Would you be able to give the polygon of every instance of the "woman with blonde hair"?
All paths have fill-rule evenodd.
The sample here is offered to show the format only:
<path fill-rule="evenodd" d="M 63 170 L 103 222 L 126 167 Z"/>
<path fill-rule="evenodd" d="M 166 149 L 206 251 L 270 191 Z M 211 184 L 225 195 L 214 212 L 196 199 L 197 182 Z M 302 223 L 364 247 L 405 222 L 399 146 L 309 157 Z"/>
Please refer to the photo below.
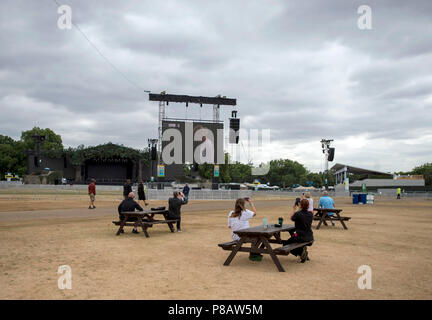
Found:
<path fill-rule="evenodd" d="M 305 199 L 309 202 L 309 206 L 307 211 L 311 212 L 313 215 L 313 199 L 311 197 L 310 192 L 307 192 L 305 195 Z"/>
<path fill-rule="evenodd" d="M 249 219 L 250 219 L 256 216 L 256 209 L 251 199 L 249 198 L 240 198 L 236 200 L 234 211 L 229 212 L 228 221 L 228 226 L 231 230 L 231 235 L 233 240 L 237 241 L 241 238 L 233 232 L 235 231 L 245 229 L 250 227 L 249 223 Z M 246 200 L 250 204 L 251 210 L 246 209 L 245 206 Z"/>

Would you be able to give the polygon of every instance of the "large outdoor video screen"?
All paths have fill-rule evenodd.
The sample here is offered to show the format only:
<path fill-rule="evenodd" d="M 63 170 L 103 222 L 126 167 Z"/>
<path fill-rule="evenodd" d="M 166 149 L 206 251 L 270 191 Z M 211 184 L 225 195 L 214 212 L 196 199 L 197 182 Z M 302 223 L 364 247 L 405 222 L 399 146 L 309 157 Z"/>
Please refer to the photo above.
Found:
<path fill-rule="evenodd" d="M 165 164 L 169 164 L 181 162 L 181 164 L 190 163 L 188 164 L 217 163 L 223 163 L 224 159 L 223 142 L 224 144 L 223 133 L 223 122 L 211 122 L 199 121 L 199 122 L 171 120 L 164 120 L 162 124 L 162 159 Z"/>

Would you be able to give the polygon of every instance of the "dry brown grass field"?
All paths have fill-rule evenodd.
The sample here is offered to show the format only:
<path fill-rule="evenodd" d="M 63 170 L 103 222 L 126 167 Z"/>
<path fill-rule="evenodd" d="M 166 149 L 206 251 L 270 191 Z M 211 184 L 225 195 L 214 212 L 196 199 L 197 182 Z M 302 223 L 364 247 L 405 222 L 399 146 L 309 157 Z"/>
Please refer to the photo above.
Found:
<path fill-rule="evenodd" d="M 16 195 L 0 194 L 0 299 L 432 299 L 432 200 L 378 199 L 374 205 L 352 205 L 349 198 L 335 198 L 337 206 L 343 210 L 342 214 L 353 218 L 348 223 L 349 230 L 343 230 L 342 226 L 314 228 L 315 243 L 309 250 L 311 261 L 301 265 L 295 256 L 279 256 L 286 273 L 278 272 L 270 257 L 266 255 L 261 262 L 248 261 L 248 253 L 238 253 L 230 266 L 222 266 L 228 254 L 216 245 L 221 242 L 230 241 L 230 235 L 227 226 L 227 214 L 232 209 L 233 201 L 191 201 L 182 211 L 183 233 L 170 233 L 167 226 L 161 225 L 149 229 L 150 239 L 142 234 L 132 234 L 129 227 L 123 235 L 115 236 L 117 228 L 111 223 L 117 216 L 118 197 L 106 195 L 97 198 L 96 210 L 88 210 L 86 198 L 74 194 L 54 201 L 52 196 Z M 280 215 L 287 220 L 294 199 L 256 200 L 258 216 L 251 221 L 251 225 L 259 225 L 264 217 L 275 223 Z M 57 285 L 59 275 L 57 271 L 60 265 L 69 265 L 72 270 L 72 290 L 60 290 Z M 360 276 L 357 271 L 360 265 L 369 265 L 372 269 L 372 290 L 359 290 L 357 283 Z M 165 205 L 163 201 L 151 201 L 151 206 Z"/>

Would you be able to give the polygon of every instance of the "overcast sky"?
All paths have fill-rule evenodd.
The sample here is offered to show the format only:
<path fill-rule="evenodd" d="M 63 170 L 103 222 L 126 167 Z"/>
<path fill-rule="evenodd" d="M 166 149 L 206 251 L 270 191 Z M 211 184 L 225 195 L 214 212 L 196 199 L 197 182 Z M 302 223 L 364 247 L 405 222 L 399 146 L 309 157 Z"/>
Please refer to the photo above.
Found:
<path fill-rule="evenodd" d="M 320 139 L 334 139 L 335 162 L 384 171 L 409 170 L 415 166 L 432 161 L 432 1 L 383 1 L 287 1 L 234 0 L 224 1 L 185 0 L 181 1 L 94 1 L 56 0 L 71 7 L 73 20 L 95 45 L 133 84 L 126 79 L 103 59 L 76 28 L 61 30 L 56 23 L 59 18 L 56 5 L 52 0 L 25 1 L 15 0 L 2 0 L 0 6 L 0 133 L 18 139 L 22 131 L 37 126 L 52 129 L 62 136 L 64 146 L 93 145 L 111 142 L 144 149 L 148 138 L 157 138 L 158 102 L 148 102 L 148 94 L 143 91 L 210 96 L 220 94 L 236 99 L 242 129 L 271 129 L 271 143 L 251 159 L 255 162 L 279 158 L 297 160 L 313 171 L 322 171 L 323 163 Z M 210 119 L 213 108 L 194 105 L 169 104 L 166 116 Z M 360 15 L 357 10 L 360 5 L 369 5 L 372 10 L 372 30 L 360 30 L 357 24 Z M 227 121 L 233 108 L 222 107 L 221 117 Z"/>

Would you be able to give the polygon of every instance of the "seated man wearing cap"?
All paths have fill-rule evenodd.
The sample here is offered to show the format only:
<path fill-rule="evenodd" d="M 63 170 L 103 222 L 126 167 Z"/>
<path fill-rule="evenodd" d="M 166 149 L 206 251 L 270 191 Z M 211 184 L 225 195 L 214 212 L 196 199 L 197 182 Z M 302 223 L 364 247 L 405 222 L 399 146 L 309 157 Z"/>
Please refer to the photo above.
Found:
<path fill-rule="evenodd" d="M 136 209 L 139 211 L 143 211 L 143 209 L 134 199 L 135 196 L 133 192 L 129 192 L 127 199 L 123 200 L 118 207 L 118 211 L 120 220 L 124 220 L 124 216 L 121 212 L 132 212 Z M 137 221 L 137 217 L 130 217 L 129 216 L 128 221 L 133 221 L 133 222 Z M 135 225 L 132 231 L 132 233 L 138 234 L 139 233 L 137 230 L 136 225 Z"/>

